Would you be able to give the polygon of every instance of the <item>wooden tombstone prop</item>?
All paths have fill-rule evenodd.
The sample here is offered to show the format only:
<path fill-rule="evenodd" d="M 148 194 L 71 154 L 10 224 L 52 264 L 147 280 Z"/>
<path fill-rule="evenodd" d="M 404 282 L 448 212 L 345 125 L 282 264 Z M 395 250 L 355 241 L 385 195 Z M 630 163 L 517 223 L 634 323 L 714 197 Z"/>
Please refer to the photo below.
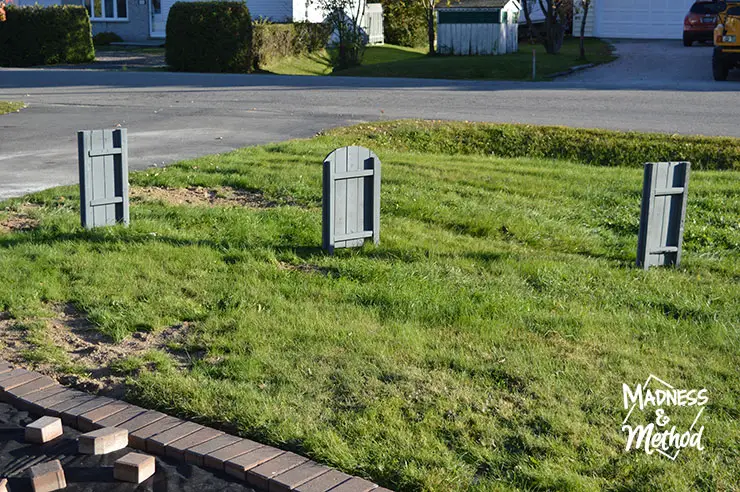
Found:
<path fill-rule="evenodd" d="M 127 129 L 107 130 L 91 130 L 78 132 L 81 215 L 82 226 L 88 229 L 96 227 L 113 225 L 119 223 L 129 225 Z"/>
<path fill-rule="evenodd" d="M 327 156 L 323 164 L 323 226 L 322 237 L 323 248 L 332 255 L 335 248 L 361 247 L 366 239 L 372 238 L 375 244 L 379 244 L 380 220 L 380 195 L 381 163 L 376 154 L 367 148 L 356 146 L 338 148 Z"/>
<path fill-rule="evenodd" d="M 647 270 L 652 266 L 665 265 L 677 266 L 680 264 L 687 199 L 690 162 L 645 163 L 640 224 L 638 239 L 637 266 Z"/>

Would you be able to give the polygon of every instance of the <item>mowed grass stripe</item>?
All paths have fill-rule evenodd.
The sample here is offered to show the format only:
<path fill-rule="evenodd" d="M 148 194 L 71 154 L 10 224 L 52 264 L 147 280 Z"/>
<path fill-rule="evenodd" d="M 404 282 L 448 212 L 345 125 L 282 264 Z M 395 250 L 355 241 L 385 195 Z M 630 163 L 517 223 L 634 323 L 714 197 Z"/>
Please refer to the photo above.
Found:
<path fill-rule="evenodd" d="M 27 355 L 63 366 L 70 363 L 39 334 L 56 316 L 55 306 L 71 303 L 100 331 L 119 341 L 135 333 L 182 325 L 183 338 L 115 362 L 117 374 L 129 375 L 130 396 L 144 405 L 236 429 L 245 437 L 297 453 L 397 490 L 632 489 L 733 489 L 740 473 L 734 454 L 740 389 L 737 381 L 740 299 L 740 176 L 737 172 L 695 171 L 691 176 L 682 268 L 642 271 L 634 268 L 642 176 L 641 169 L 596 167 L 559 161 L 401 152 L 379 144 L 375 149 L 383 163 L 381 245 L 325 256 L 321 251 L 321 160 L 336 146 L 353 142 L 334 135 L 241 150 L 131 175 L 133 186 L 232 188 L 261 191 L 269 207 L 186 205 L 159 200 L 131 202 L 132 226 L 84 232 L 79 226 L 77 190 L 69 186 L 6 202 L 0 220 L 20 212 L 40 221 L 35 230 L 0 233 L 0 270 L 9 281 L 0 286 L 0 306 L 36 344 Z M 705 436 L 707 452 L 682 451 L 679 463 L 623 450 L 621 384 L 642 382 L 652 373 L 680 388 L 709 388 Z"/>

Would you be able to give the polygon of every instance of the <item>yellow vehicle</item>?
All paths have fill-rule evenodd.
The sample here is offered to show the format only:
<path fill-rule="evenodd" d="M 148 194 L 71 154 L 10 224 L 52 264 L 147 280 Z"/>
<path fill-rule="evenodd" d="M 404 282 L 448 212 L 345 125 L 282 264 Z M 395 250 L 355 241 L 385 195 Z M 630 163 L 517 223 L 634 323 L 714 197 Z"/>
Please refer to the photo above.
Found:
<path fill-rule="evenodd" d="M 726 80 L 730 69 L 740 66 L 740 0 L 719 1 L 719 8 L 718 23 L 714 31 L 714 50 L 712 62 L 712 67 L 714 79 L 718 81 L 722 81 Z"/>

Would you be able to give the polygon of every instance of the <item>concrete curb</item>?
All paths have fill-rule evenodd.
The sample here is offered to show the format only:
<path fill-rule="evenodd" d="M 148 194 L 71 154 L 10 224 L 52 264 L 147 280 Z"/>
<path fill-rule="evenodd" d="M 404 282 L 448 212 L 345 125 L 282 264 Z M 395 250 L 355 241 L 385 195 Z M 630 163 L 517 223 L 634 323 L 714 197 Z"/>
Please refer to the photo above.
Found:
<path fill-rule="evenodd" d="M 589 63 L 587 64 L 579 65 L 571 67 L 564 71 L 558 72 L 551 74 L 545 76 L 545 78 L 553 79 L 559 77 L 568 75 L 590 68 L 597 66 L 593 63 Z"/>
<path fill-rule="evenodd" d="M 38 415 L 59 417 L 69 426 L 85 432 L 107 427 L 119 427 L 129 431 L 129 446 L 149 453 L 219 470 L 242 480 L 252 487 L 268 492 L 371 492 L 391 492 L 369 481 L 345 474 L 292 453 L 224 433 L 220 431 L 105 397 L 94 396 L 62 386 L 40 373 L 14 367 L 0 358 L 0 400 Z"/>

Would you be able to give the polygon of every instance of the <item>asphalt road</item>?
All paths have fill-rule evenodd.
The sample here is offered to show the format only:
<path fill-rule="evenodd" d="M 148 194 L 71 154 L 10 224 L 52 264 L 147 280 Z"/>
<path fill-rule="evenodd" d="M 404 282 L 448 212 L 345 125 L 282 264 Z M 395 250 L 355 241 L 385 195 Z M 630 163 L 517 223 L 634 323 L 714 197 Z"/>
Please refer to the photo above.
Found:
<path fill-rule="evenodd" d="M 658 54 L 644 66 L 652 69 L 650 76 L 635 76 L 641 69 L 625 72 L 620 62 L 631 57 L 629 48 L 619 46 L 624 55 L 616 64 L 551 82 L 537 83 L 450 81 L 436 80 L 171 73 L 36 69 L 0 69 L 0 100 L 22 100 L 30 106 L 21 112 L 0 117 L 0 199 L 77 180 L 76 131 L 82 129 L 108 128 L 119 124 L 129 129 L 129 152 L 131 168 L 139 169 L 202 155 L 229 151 L 244 146 L 311 136 L 322 129 L 364 121 L 404 118 L 417 118 L 545 124 L 691 134 L 740 136 L 740 126 L 734 110 L 740 106 L 740 85 L 736 82 L 715 83 L 703 65 L 712 52 L 701 48 L 689 49 L 690 58 L 671 61 L 660 56 L 661 46 L 654 47 Z M 684 63 L 684 72 L 700 75 L 689 78 L 675 77 L 674 71 L 654 69 L 660 59 L 665 64 Z M 638 52 L 631 59 L 645 57 Z"/>

